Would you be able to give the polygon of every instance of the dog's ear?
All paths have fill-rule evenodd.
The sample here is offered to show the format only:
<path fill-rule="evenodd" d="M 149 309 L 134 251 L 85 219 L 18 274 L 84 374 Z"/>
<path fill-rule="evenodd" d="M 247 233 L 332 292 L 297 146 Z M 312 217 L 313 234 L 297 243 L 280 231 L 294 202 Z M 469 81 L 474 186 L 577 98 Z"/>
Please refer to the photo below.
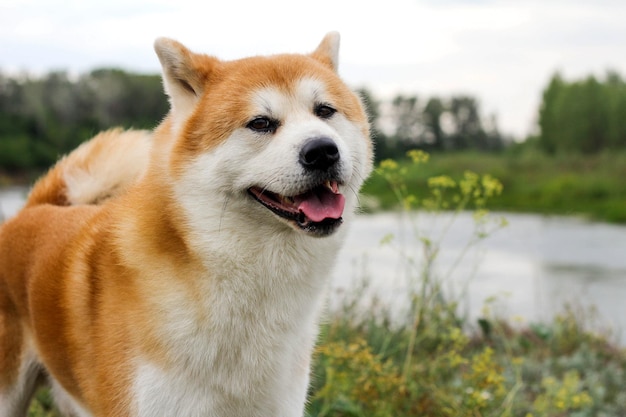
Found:
<path fill-rule="evenodd" d="M 203 92 L 213 68 L 218 61 L 216 58 L 193 53 L 180 43 L 174 40 L 166 38 L 158 38 L 154 44 L 154 48 L 161 63 L 163 72 L 163 82 L 165 91 L 170 98 L 171 110 L 178 116 L 187 116 Z"/>
<path fill-rule="evenodd" d="M 329 66 L 333 71 L 337 72 L 338 68 L 339 52 L 340 36 L 338 32 L 329 32 L 323 39 L 317 48 L 312 54 L 313 57 L 319 61 Z"/>

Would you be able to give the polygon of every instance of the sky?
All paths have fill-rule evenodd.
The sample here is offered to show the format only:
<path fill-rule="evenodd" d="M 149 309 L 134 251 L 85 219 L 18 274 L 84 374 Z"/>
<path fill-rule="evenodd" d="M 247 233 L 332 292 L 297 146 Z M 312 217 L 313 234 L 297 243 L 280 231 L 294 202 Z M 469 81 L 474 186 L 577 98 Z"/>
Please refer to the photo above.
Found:
<path fill-rule="evenodd" d="M 118 67 L 131 71 L 155 73 L 161 70 L 152 46 L 155 38 L 164 36 L 176 39 L 195 51 L 230 60 L 250 55 L 313 51 L 328 30 L 341 32 L 340 75 L 352 88 L 367 87 L 379 98 L 386 99 L 400 93 L 422 97 L 468 94 L 478 98 L 483 115 L 495 115 L 500 132 L 520 139 L 536 130 L 536 120 L 542 91 L 557 70 L 567 79 L 579 79 L 591 75 L 603 77 L 607 70 L 614 70 L 626 77 L 626 0 L 379 0 L 375 1 L 321 0 L 306 2 L 283 0 L 226 0 L 218 2 L 190 0 L 0 0 L 0 71 L 11 73 L 24 71 L 39 74 L 52 70 L 66 70 L 76 74 L 103 67 Z"/>

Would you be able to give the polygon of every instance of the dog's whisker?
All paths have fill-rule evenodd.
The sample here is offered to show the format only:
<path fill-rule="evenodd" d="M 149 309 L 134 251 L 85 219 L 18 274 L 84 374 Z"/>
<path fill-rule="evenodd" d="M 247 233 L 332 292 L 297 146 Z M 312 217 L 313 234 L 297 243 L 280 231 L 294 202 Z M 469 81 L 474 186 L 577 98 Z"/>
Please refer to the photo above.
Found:
<path fill-rule="evenodd" d="M 354 194 L 355 197 L 357 202 L 357 207 L 361 207 L 361 195 L 357 189 L 351 184 L 348 187 L 348 188 L 352 194 Z"/>

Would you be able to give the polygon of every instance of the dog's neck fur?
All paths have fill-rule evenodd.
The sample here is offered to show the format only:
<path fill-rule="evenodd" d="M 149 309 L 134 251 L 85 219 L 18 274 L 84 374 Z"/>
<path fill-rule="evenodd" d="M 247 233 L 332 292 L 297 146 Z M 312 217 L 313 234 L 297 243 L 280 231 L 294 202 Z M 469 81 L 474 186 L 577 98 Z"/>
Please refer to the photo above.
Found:
<path fill-rule="evenodd" d="M 169 388 L 171 395 L 162 401 L 173 402 L 192 393 L 203 401 L 211 401 L 211 407 L 229 409 L 228 415 L 246 416 L 257 407 L 264 409 L 262 415 L 283 415 L 285 407 L 302 408 L 308 379 L 294 373 L 308 375 L 311 352 L 317 336 L 319 317 L 330 272 L 345 233 L 343 229 L 328 238 L 311 238 L 285 226 L 283 233 L 264 234 L 257 221 L 248 215 L 225 215 L 223 198 L 215 198 L 208 207 L 203 207 L 204 224 L 197 224 L 198 219 L 171 216 L 174 211 L 182 212 L 172 198 L 156 202 L 131 192 L 127 194 L 132 201 L 127 202 L 133 209 L 119 226 L 118 246 L 122 255 L 131 268 L 139 264 L 160 266 L 142 277 L 154 293 L 145 295 L 149 302 L 159 305 L 160 316 L 153 319 L 160 323 L 158 339 L 166 351 L 165 367 L 147 354 L 145 364 L 139 368 L 136 384 L 139 408 L 148 409 L 143 415 L 159 414 L 158 407 L 188 407 L 191 414 L 193 405 L 156 404 L 148 389 L 167 382 L 177 388 Z M 139 236 L 124 229 L 129 227 L 152 231 L 135 241 L 128 240 L 128 236 Z M 186 190 L 165 190 L 161 186 L 160 195 L 171 196 Z M 208 391 L 216 383 L 224 393 L 223 397 Z M 165 285 L 165 281 L 177 281 L 179 286 Z M 228 213 L 238 213 L 238 207 L 229 207 Z M 295 403 L 289 405 L 280 405 L 286 398 Z M 147 259 L 159 252 L 159 260 Z M 296 395 L 285 395 L 289 389 L 296 391 Z M 150 173 L 144 181 L 150 182 Z"/>
<path fill-rule="evenodd" d="M 132 267 L 143 265 L 160 265 L 152 276 L 145 276 L 146 280 L 175 280 L 180 282 L 181 291 L 188 291 L 196 296 L 191 298 L 199 303 L 192 308 L 214 310 L 218 304 L 228 312 L 213 315 L 222 321 L 231 320 L 232 326 L 268 328 L 280 327 L 284 331 L 291 327 L 300 326 L 305 317 L 310 330 L 316 327 L 318 310 L 337 254 L 345 235 L 345 225 L 334 235 L 324 238 L 311 238 L 286 225 L 279 234 L 273 226 L 264 231 L 264 224 L 237 205 L 237 200 L 218 194 L 203 207 L 187 207 L 176 201 L 191 190 L 175 189 L 173 184 L 164 185 L 161 169 L 154 164 L 138 188 L 141 192 L 130 192 L 120 203 L 132 208 L 116 229 L 119 233 L 117 244 L 124 260 Z M 143 193 L 156 193 L 157 187 L 161 200 L 144 198 Z M 180 314 L 181 305 L 172 304 L 173 314 Z M 150 232 L 140 234 L 128 228 Z M 165 312 L 169 306 L 165 302 L 162 307 Z M 151 178 L 160 178 L 160 183 L 154 182 Z M 136 236 L 135 240 L 129 240 L 128 236 Z M 263 312 L 252 315 L 252 310 Z M 274 216 L 269 212 L 262 215 Z M 217 326 L 225 323 L 211 323 Z"/>

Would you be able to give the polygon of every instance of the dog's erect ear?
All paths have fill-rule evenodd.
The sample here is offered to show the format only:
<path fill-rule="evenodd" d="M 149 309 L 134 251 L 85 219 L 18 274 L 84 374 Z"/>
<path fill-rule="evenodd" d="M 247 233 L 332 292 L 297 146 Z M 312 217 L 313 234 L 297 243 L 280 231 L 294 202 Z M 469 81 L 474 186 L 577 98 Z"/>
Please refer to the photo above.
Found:
<path fill-rule="evenodd" d="M 339 52 L 340 36 L 338 32 L 329 32 L 324 38 L 317 48 L 312 54 L 313 57 L 319 61 L 331 67 L 337 73 L 338 66 Z"/>
<path fill-rule="evenodd" d="M 159 38 L 154 42 L 154 47 L 163 69 L 163 82 L 165 90 L 170 98 L 172 110 L 177 116 L 187 116 L 202 93 L 217 59 L 204 55 L 196 54 L 188 50 L 185 46 L 174 40 L 166 38 Z"/>

